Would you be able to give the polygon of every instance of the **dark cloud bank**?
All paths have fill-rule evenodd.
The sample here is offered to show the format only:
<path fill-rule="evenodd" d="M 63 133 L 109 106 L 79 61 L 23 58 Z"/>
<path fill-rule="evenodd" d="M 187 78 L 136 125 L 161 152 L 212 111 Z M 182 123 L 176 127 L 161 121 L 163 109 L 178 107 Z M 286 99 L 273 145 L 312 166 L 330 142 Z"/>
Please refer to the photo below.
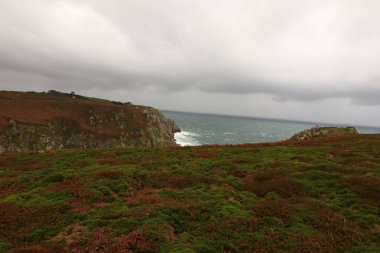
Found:
<path fill-rule="evenodd" d="M 165 99 L 188 92 L 189 96 L 209 96 L 211 101 L 230 97 L 229 105 L 240 103 L 239 97 L 250 96 L 253 101 L 256 96 L 266 96 L 270 101 L 259 99 L 246 105 L 249 107 L 272 107 L 268 116 L 281 116 L 285 118 L 292 107 L 291 103 L 297 103 L 313 113 L 316 120 L 330 120 L 342 112 L 333 108 L 328 117 L 324 117 L 322 111 L 328 107 L 346 104 L 353 112 L 345 122 L 380 124 L 372 115 L 362 116 L 354 113 L 379 114 L 380 96 L 380 0 L 339 0 L 329 1 L 295 0 L 290 2 L 281 0 L 241 1 L 186 1 L 170 0 L 166 1 L 84 0 L 68 0 L 64 1 L 48 0 L 0 0 L 0 89 L 27 90 L 39 89 L 76 90 L 85 93 L 120 97 L 120 91 L 135 95 L 136 99 L 145 96 L 144 102 L 151 100 L 154 105 L 167 108 L 201 111 L 200 107 L 190 104 L 179 106 L 174 103 L 158 102 L 158 98 Z M 242 114 L 224 107 L 216 111 L 258 116 L 252 109 Z M 298 113 L 289 117 L 304 119 L 314 119 L 306 113 Z M 313 103 L 319 103 L 321 112 L 317 112 Z M 214 109 L 201 107 L 209 112 Z"/>

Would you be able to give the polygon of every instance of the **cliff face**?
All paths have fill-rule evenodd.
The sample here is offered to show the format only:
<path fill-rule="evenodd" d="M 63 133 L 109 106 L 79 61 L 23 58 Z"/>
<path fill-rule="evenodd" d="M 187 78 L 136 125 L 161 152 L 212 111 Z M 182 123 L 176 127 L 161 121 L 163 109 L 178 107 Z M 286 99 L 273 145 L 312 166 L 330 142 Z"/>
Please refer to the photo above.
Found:
<path fill-rule="evenodd" d="M 343 128 L 337 127 L 317 127 L 319 126 L 308 129 L 296 134 L 289 139 L 292 140 L 306 140 L 315 138 L 332 137 L 340 137 L 356 135 L 358 134 L 357 130 L 353 127 L 347 127 Z"/>
<path fill-rule="evenodd" d="M 176 145 L 173 134 L 180 130 L 173 121 L 164 117 L 159 111 L 154 108 L 92 98 L 57 92 L 39 93 L 25 93 L 0 91 L 0 152 L 57 150 L 61 149 L 103 147 L 163 147 Z"/>

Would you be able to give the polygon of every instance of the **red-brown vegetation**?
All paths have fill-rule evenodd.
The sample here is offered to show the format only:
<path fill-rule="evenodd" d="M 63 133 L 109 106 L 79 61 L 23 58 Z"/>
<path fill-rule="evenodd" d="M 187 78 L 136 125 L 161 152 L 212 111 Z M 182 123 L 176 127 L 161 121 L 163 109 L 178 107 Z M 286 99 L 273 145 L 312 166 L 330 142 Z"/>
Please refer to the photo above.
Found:
<path fill-rule="evenodd" d="M 241 158 L 237 158 L 230 160 L 234 163 L 241 164 L 247 164 L 251 162 L 251 159 L 250 158 L 240 157 Z"/>
<path fill-rule="evenodd" d="M 45 160 L 35 160 L 31 161 L 27 161 L 30 162 L 29 168 L 33 170 L 45 168 L 47 168 L 52 164 L 49 161 Z"/>
<path fill-rule="evenodd" d="M 77 177 L 78 178 L 67 178 L 65 179 L 61 182 L 54 183 L 50 185 L 46 188 L 46 191 L 53 191 L 58 192 L 63 191 L 67 191 L 73 194 L 78 194 L 83 188 L 83 183 L 81 182 L 81 178 Z"/>
<path fill-rule="evenodd" d="M 86 251 L 94 252 L 107 253 L 115 253 L 113 252 L 122 253 L 127 253 L 140 252 L 142 253 L 155 252 L 157 246 L 155 244 L 150 238 L 148 234 L 142 231 L 138 230 L 133 231 L 126 235 L 116 238 L 112 239 L 106 235 L 111 231 L 109 228 L 103 228 L 96 231 L 86 247 Z"/>
<path fill-rule="evenodd" d="M 19 246 L 25 243 L 24 239 L 26 235 L 35 229 L 43 226 L 47 224 L 56 223 L 65 212 L 65 210 L 55 207 L 50 206 L 34 205 L 27 206 L 15 203 L 2 203 L 0 206 L 0 237 L 5 238 L 15 246 Z"/>
<path fill-rule="evenodd" d="M 67 192 L 71 194 L 74 198 L 79 199 L 84 199 L 93 197 L 93 193 L 86 188 L 81 181 L 83 179 L 79 177 L 77 178 L 69 178 L 65 179 L 61 182 L 53 183 L 48 186 L 45 190 L 47 192 L 51 191 L 56 192 Z"/>
<path fill-rule="evenodd" d="M 211 180 L 202 176 L 189 174 L 183 175 L 176 175 L 171 173 L 163 172 L 153 172 L 141 180 L 143 181 L 139 181 L 137 187 L 148 187 L 157 189 L 162 188 L 181 189 L 189 187 L 197 183 L 211 183 Z"/>
<path fill-rule="evenodd" d="M 303 193 L 302 185 L 297 181 L 295 179 L 291 178 L 286 174 L 281 172 L 269 172 L 267 173 L 254 173 L 247 175 L 244 181 L 242 188 L 245 190 L 254 192 L 258 196 L 263 197 L 266 193 L 270 192 L 274 192 L 285 198 L 289 198 Z"/>
<path fill-rule="evenodd" d="M 289 225 L 290 223 L 290 218 L 292 214 L 296 211 L 295 207 L 287 201 L 279 199 L 265 199 L 264 201 L 260 203 L 252 209 L 256 212 L 255 213 L 261 217 L 267 216 L 274 217 L 281 219 L 284 223 L 285 225 Z"/>
<path fill-rule="evenodd" d="M 88 229 L 86 226 L 82 226 L 78 224 L 74 224 L 68 226 L 61 231 L 53 238 L 51 240 L 58 243 L 63 240 L 65 241 L 68 247 L 76 246 L 81 244 L 81 243 L 86 237 L 87 232 L 88 234 Z"/>
<path fill-rule="evenodd" d="M 116 165 L 123 164 L 124 162 L 123 160 L 119 158 L 116 154 L 112 153 L 107 153 L 105 152 L 100 154 L 101 159 L 97 161 L 97 164 L 100 165 Z"/>
<path fill-rule="evenodd" d="M 353 156 L 352 149 L 352 148 L 348 146 L 341 146 L 339 147 L 333 148 L 328 152 L 332 155 L 342 157 L 346 157 L 351 158 L 352 154 Z"/>
<path fill-rule="evenodd" d="M 13 180 L 9 180 L 9 178 L 0 176 L 0 198 L 3 197 L 21 192 L 26 189 L 24 185 L 18 177 L 21 173 L 22 172 L 16 171 L 13 172 L 9 173 L 9 176 L 7 177 L 13 178 Z"/>
<path fill-rule="evenodd" d="M 247 176 L 248 172 L 246 170 L 240 169 L 235 169 L 231 171 L 231 175 L 235 176 L 236 177 L 243 178 Z"/>
<path fill-rule="evenodd" d="M 113 245 L 117 253 L 118 252 L 130 253 L 137 252 L 153 252 L 154 250 L 154 244 L 149 240 L 149 236 L 145 233 L 141 231 L 137 230 L 132 232 L 125 236 L 120 237 Z"/>
<path fill-rule="evenodd" d="M 205 228 L 206 233 L 212 234 L 213 233 L 217 233 L 219 237 L 220 236 L 227 238 L 231 236 L 234 232 L 235 233 L 239 232 L 243 230 L 247 230 L 251 232 L 257 231 L 259 229 L 260 225 L 260 219 L 255 217 L 249 218 L 233 217 L 229 217 L 228 219 L 220 221 L 207 225 Z"/>
<path fill-rule="evenodd" d="M 281 169 L 285 167 L 285 163 L 278 161 L 272 161 L 268 163 L 267 166 L 272 169 Z"/>
<path fill-rule="evenodd" d="M 303 235 L 287 235 L 285 236 L 278 233 L 268 233 L 268 231 L 265 235 L 265 239 L 259 241 L 255 246 L 254 252 L 264 253 L 281 252 L 309 253 L 326 253 L 335 252 L 334 250 L 323 242 L 323 240 L 317 237 L 307 237 Z M 281 246 L 285 244 L 294 244 L 294 249 L 286 251 L 281 250 Z"/>
<path fill-rule="evenodd" d="M 85 213 L 91 210 L 92 209 L 90 205 L 86 204 L 85 205 L 85 200 L 80 200 L 82 201 L 76 201 L 72 203 L 71 204 L 71 208 L 68 212 L 72 214 L 76 214 Z"/>
<path fill-rule="evenodd" d="M 50 252 L 59 253 L 63 253 L 67 252 L 63 247 L 59 245 L 55 245 L 48 247 L 40 245 L 34 245 L 32 246 L 20 247 L 6 252 L 9 253 L 52 253 Z"/>
<path fill-rule="evenodd" d="M 217 150 L 209 149 L 205 149 L 207 150 L 203 150 L 198 153 L 199 154 L 194 157 L 197 158 L 203 158 L 207 159 L 210 158 L 214 158 L 218 156 L 219 152 Z"/>
<path fill-rule="evenodd" d="M 40 169 L 47 168 L 51 165 L 51 162 L 47 160 L 22 160 L 22 161 L 15 159 L 14 155 L 9 155 L 5 154 L 0 157 L 0 167 L 4 167 L 11 168 L 17 170 L 23 171 L 32 170 L 36 170 Z"/>
<path fill-rule="evenodd" d="M 292 156 L 292 160 L 295 160 L 306 163 L 310 162 L 314 160 L 312 157 L 308 156 L 301 155 L 297 155 L 293 157 Z"/>
<path fill-rule="evenodd" d="M 90 165 L 90 163 L 86 160 L 77 160 L 77 161 L 73 163 L 73 167 L 78 168 L 84 168 Z"/>
<path fill-rule="evenodd" d="M 123 174 L 124 173 L 120 170 L 105 170 L 97 172 L 94 174 L 95 178 L 106 178 L 112 180 L 116 180 L 120 178 Z"/>
<path fill-rule="evenodd" d="M 160 200 L 156 189 L 149 188 L 145 188 L 141 190 L 139 190 L 137 191 L 133 189 L 129 189 L 129 193 L 126 199 L 127 203 L 131 205 L 146 204 L 154 204 L 159 203 Z"/>
<path fill-rule="evenodd" d="M 130 157 L 125 160 L 126 165 L 127 164 L 136 164 L 143 165 L 143 166 L 151 164 L 153 162 L 150 160 L 145 159 L 147 158 L 139 157 Z"/>
<path fill-rule="evenodd" d="M 313 211 L 316 217 L 310 220 L 312 226 L 319 231 L 323 232 L 324 236 L 323 239 L 324 245 L 332 250 L 343 249 L 349 249 L 358 241 L 364 239 L 364 235 L 355 225 L 351 223 L 347 220 L 340 214 L 334 211 L 329 208 L 310 203 L 305 203 L 311 211 Z"/>

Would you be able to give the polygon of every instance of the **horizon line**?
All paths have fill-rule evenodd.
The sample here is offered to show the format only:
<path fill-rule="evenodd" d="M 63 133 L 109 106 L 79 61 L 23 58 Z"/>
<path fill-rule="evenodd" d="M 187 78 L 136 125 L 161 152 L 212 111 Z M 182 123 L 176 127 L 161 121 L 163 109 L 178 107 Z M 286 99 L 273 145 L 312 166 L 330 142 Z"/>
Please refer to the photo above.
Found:
<path fill-rule="evenodd" d="M 184 111 L 168 109 L 159 109 L 159 110 L 168 112 L 181 113 L 197 114 L 215 116 L 223 116 L 240 118 L 253 119 L 258 119 L 272 121 L 280 121 L 296 123 L 305 123 L 319 125 L 328 125 L 339 126 L 343 126 L 350 127 L 348 126 L 359 127 L 363 127 L 367 128 L 380 129 L 380 126 L 368 125 L 351 124 L 343 123 L 321 122 L 316 122 L 304 120 L 291 119 L 263 117 L 258 116 L 240 115 L 225 114 L 208 112 L 198 112 Z"/>

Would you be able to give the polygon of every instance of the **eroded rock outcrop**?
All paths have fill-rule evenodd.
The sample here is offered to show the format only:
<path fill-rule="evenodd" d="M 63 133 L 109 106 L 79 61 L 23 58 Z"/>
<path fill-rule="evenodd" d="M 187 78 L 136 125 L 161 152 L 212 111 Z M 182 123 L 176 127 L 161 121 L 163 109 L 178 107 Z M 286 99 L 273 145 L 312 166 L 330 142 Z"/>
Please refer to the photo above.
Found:
<path fill-rule="evenodd" d="M 151 107 L 139 106 L 128 103 L 113 102 L 104 100 L 57 92 L 39 93 L 6 92 L 2 91 L 0 95 L 0 152 L 57 150 L 62 149 L 104 147 L 113 148 L 124 147 L 166 147 L 175 145 L 174 133 L 180 131 L 173 121 L 164 117 L 159 111 Z"/>
<path fill-rule="evenodd" d="M 321 127 L 317 126 L 310 129 L 305 130 L 292 136 L 289 140 L 307 140 L 315 138 L 332 137 L 340 137 L 357 135 L 358 131 L 353 127 Z"/>

